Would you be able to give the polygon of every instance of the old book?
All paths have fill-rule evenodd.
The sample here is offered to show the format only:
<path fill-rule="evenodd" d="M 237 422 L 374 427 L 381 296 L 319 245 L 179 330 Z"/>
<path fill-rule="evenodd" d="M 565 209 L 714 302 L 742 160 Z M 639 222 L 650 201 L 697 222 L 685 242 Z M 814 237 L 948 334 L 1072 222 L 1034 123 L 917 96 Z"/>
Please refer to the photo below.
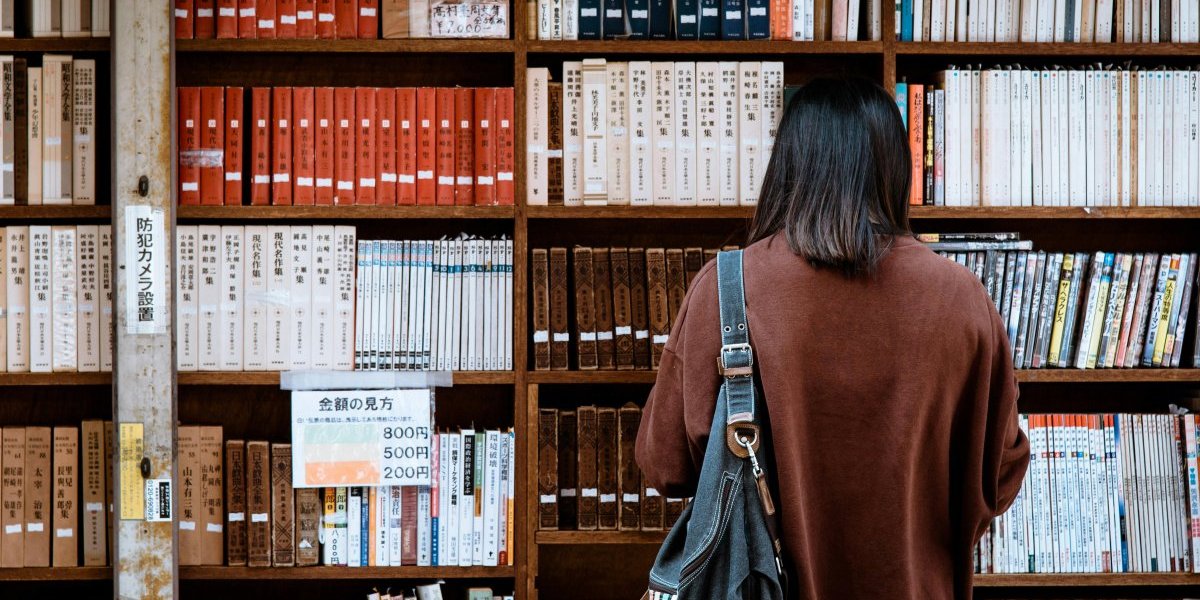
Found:
<path fill-rule="evenodd" d="M 244 153 L 244 89 L 240 87 L 225 87 L 225 119 L 223 165 L 224 190 L 223 200 L 226 205 L 241 205 L 243 198 L 242 176 Z"/>
<path fill-rule="evenodd" d="M 334 89 L 330 87 L 314 87 L 313 116 L 315 127 L 313 136 L 314 156 L 313 165 L 314 187 L 314 205 L 334 205 L 334 186 L 337 150 L 335 131 Z"/>
<path fill-rule="evenodd" d="M 293 205 L 293 181 L 292 177 L 293 163 L 293 91 L 291 87 L 273 87 L 271 91 L 271 157 L 270 161 L 271 195 L 271 205 Z"/>
<path fill-rule="evenodd" d="M 50 537 L 49 533 L 51 504 L 52 432 L 50 427 L 26 427 L 24 508 L 25 512 L 24 567 L 50 567 Z"/>
<path fill-rule="evenodd" d="M 100 346 L 101 328 L 98 299 L 97 270 L 99 266 L 97 252 L 99 237 L 99 225 L 78 225 L 76 246 L 77 284 L 76 290 L 77 294 L 76 306 L 78 311 L 77 317 L 76 346 L 78 370 L 82 372 L 96 372 L 100 370 Z M 3 258 L 3 243 L 0 239 L 0 258 Z M 0 328 L 4 319 L 0 315 Z M 0 275 L 0 283 L 4 277 Z"/>
<path fill-rule="evenodd" d="M 107 531 L 108 547 L 108 556 L 115 557 L 114 549 L 115 541 L 113 533 L 114 503 L 113 497 L 115 484 L 112 479 L 107 478 L 105 488 L 105 526 Z M 115 437 L 113 420 L 104 421 L 104 472 L 108 474 L 113 473 L 113 464 Z"/>
<path fill-rule="evenodd" d="M 432 205 L 437 203 L 438 186 L 435 177 L 438 159 L 437 94 L 435 88 L 423 88 L 416 89 L 416 117 L 414 121 L 416 126 L 415 199 L 416 205 Z M 401 146 L 403 152 L 403 142 Z"/>
<path fill-rule="evenodd" d="M 79 567 L 79 512 L 78 508 L 79 431 L 78 427 L 54 427 L 53 432 L 53 509 L 51 530 L 53 534 L 51 565 L 55 567 Z"/>
<path fill-rule="evenodd" d="M 56 372 L 69 372 L 78 370 L 77 335 L 78 331 L 78 270 L 77 257 L 78 231 L 75 225 L 56 225 L 51 227 L 51 296 L 52 370 Z"/>
<path fill-rule="evenodd" d="M 105 494 L 108 476 L 105 466 L 104 422 L 97 420 L 86 420 L 81 423 L 82 447 L 81 476 L 82 500 L 82 514 L 81 525 L 83 544 L 83 566 L 105 566 L 107 559 L 107 548 L 108 544 L 106 523 Z"/>
<path fill-rule="evenodd" d="M 271 497 L 269 444 L 264 441 L 248 441 L 246 445 L 246 474 L 247 538 L 247 566 L 271 566 L 271 536 L 270 505 Z"/>
<path fill-rule="evenodd" d="M 275 566 L 295 566 L 295 528 L 294 495 L 292 485 L 292 444 L 271 444 L 271 451 L 272 563 Z"/>
<path fill-rule="evenodd" d="M 573 250 L 573 255 L 577 341 L 577 368 L 581 370 L 594 370 L 598 367 L 596 336 L 593 249 L 589 247 L 577 246 Z"/>
<path fill-rule="evenodd" d="M 568 357 L 570 344 L 569 321 L 569 310 L 568 265 L 567 250 L 563 248 L 550 248 L 549 253 L 549 296 L 550 370 L 567 370 L 569 362 Z"/>
<path fill-rule="evenodd" d="M 410 33 L 409 0 L 381 0 L 380 5 L 381 14 L 382 39 L 400 39 L 412 37 Z"/>
<path fill-rule="evenodd" d="M 334 171 L 333 192 L 333 205 L 353 205 L 356 197 L 356 176 L 354 160 L 356 148 L 356 101 L 355 88 L 347 87 L 333 88 Z M 344 37 L 339 28 L 338 37 Z"/>
<path fill-rule="evenodd" d="M 300 488 L 295 490 L 296 526 L 296 539 L 295 562 L 296 566 L 310 566 L 318 564 L 320 559 L 319 546 L 319 530 L 322 508 L 319 490 L 314 488 Z"/>
<path fill-rule="evenodd" d="M 577 473 L 578 505 L 577 530 L 594 530 L 598 528 L 599 511 L 597 457 L 598 446 L 597 441 L 597 411 L 595 406 L 581 406 L 576 410 L 577 426 Z"/>
<path fill-rule="evenodd" d="M 474 112 L 473 132 L 474 140 L 474 163 L 470 174 L 474 179 L 475 205 L 498 205 L 496 192 L 497 136 L 498 123 L 496 95 L 499 90 L 495 88 L 476 88 L 474 92 L 473 104 Z"/>
<path fill-rule="evenodd" d="M 193 165 L 199 185 L 198 192 L 198 203 L 204 205 L 224 205 L 225 182 L 223 177 L 224 167 L 222 156 L 225 146 L 224 136 L 226 131 L 225 112 L 225 91 L 222 87 L 206 86 L 199 88 L 199 103 L 198 122 L 195 127 L 196 140 L 194 144 L 196 155 L 192 157 Z M 194 198 L 197 194 L 189 194 Z"/>
<path fill-rule="evenodd" d="M 497 88 L 495 91 L 497 128 L 496 133 L 496 155 L 495 162 L 496 180 L 495 191 L 497 205 L 510 206 L 514 205 L 515 184 L 514 180 L 515 158 L 515 151 L 514 90 L 510 88 Z"/>
<path fill-rule="evenodd" d="M 226 554 L 227 564 L 231 566 L 245 565 L 247 556 L 246 495 L 246 446 L 243 440 L 226 440 L 225 445 L 225 470 L 226 482 L 225 489 L 226 521 Z"/>
<path fill-rule="evenodd" d="M 651 344 L 649 368 L 657 369 L 670 331 L 672 315 L 669 311 L 668 275 L 667 270 L 666 251 L 661 248 L 651 248 L 646 250 L 646 267 L 648 302 L 649 330 Z"/>
<path fill-rule="evenodd" d="M 375 205 L 377 197 L 377 139 L 376 135 L 377 121 L 377 95 L 374 87 L 358 87 L 354 89 L 355 110 L 356 111 L 354 153 L 353 162 L 355 166 L 356 182 L 355 204 Z"/>
<path fill-rule="evenodd" d="M 611 264 L 609 248 L 593 248 L 593 276 L 597 361 L 597 369 L 611 370 L 615 368 L 614 355 Z"/>
<path fill-rule="evenodd" d="M 200 550 L 200 539 L 197 525 L 200 510 L 202 481 L 198 426 L 180 426 L 177 433 L 178 447 L 178 505 L 179 517 L 178 553 L 180 565 L 201 565 Z"/>
<path fill-rule="evenodd" d="M 221 426 L 199 426 L 198 431 L 198 444 L 199 466 L 198 477 L 199 487 L 196 505 L 196 525 L 199 542 L 199 558 L 202 565 L 223 565 L 224 549 L 223 522 L 225 518 L 223 464 L 223 430 Z"/>
<path fill-rule="evenodd" d="M 95 205 L 96 174 L 95 165 L 97 143 L 96 134 L 96 65 L 94 59 L 75 59 L 73 62 L 71 87 L 73 114 L 63 117 L 71 122 L 70 141 L 72 148 L 70 155 L 72 163 L 68 170 L 72 178 L 71 193 L 75 205 Z"/>
<path fill-rule="evenodd" d="M 564 530 L 572 530 L 577 528 L 578 520 L 578 492 L 577 417 L 576 411 L 559 411 L 557 429 L 557 460 L 558 528 Z"/>
<path fill-rule="evenodd" d="M 627 403 L 618 410 L 617 450 L 619 517 L 618 528 L 622 530 L 637 530 L 640 526 L 642 479 L 635 455 L 635 448 L 637 433 L 640 421 L 641 410 L 636 404 Z"/>
<path fill-rule="evenodd" d="M 669 320 L 671 325 L 675 323 L 687 289 L 687 281 L 683 257 L 685 252 L 681 249 L 672 248 L 666 250 L 666 261 L 667 293 Z"/>
<path fill-rule="evenodd" d="M 296 205 L 315 205 L 315 155 L 316 149 L 315 144 L 317 124 L 315 120 L 315 88 L 298 86 L 292 89 L 292 116 L 291 155 L 293 160 L 291 176 L 293 184 L 292 195 L 292 203 Z"/>
<path fill-rule="evenodd" d="M 376 126 L 375 137 L 377 146 L 375 154 L 376 190 L 376 203 L 382 205 L 396 205 L 397 181 L 396 146 L 396 130 L 398 125 L 396 120 L 397 102 L 397 88 L 376 88 Z"/>
<path fill-rule="evenodd" d="M 665 501 L 663 524 L 663 529 L 670 529 L 678 520 L 686 506 L 687 500 L 680 498 L 666 498 Z"/>
<path fill-rule="evenodd" d="M 12 77 L 13 145 L 13 196 L 15 205 L 29 205 L 29 180 L 28 175 L 29 153 L 29 72 L 26 59 L 13 57 Z"/>
<path fill-rule="evenodd" d="M 548 121 L 546 157 L 546 171 L 547 183 L 546 187 L 547 203 L 551 205 L 562 205 L 564 196 L 563 123 L 563 85 L 559 82 L 549 82 L 548 87 Z"/>
<path fill-rule="evenodd" d="M 664 525 L 665 500 L 655 488 L 647 486 L 644 479 L 642 479 L 641 502 L 640 506 L 641 510 L 641 529 L 652 531 L 662 530 Z"/>
<path fill-rule="evenodd" d="M 558 530 L 558 425 L 559 415 L 556 409 L 540 409 L 538 421 L 538 496 L 539 530 Z"/>
<path fill-rule="evenodd" d="M 179 87 L 177 93 L 178 153 L 178 178 L 180 187 L 178 199 L 180 204 L 200 204 L 199 186 L 201 157 L 200 136 L 201 103 L 200 98 L 201 87 Z"/>
<path fill-rule="evenodd" d="M 455 197 L 454 205 L 476 205 L 474 176 L 475 158 L 475 131 L 474 127 L 475 115 L 475 90 L 470 88 L 454 88 L 455 115 L 453 124 L 455 153 L 453 167 Z"/>
<path fill-rule="evenodd" d="M 531 267 L 532 293 L 531 297 L 534 359 L 534 370 L 550 370 L 550 334 L 549 311 L 549 264 L 547 249 L 531 249 Z"/>
<path fill-rule="evenodd" d="M 26 429 L 19 427 L 5 427 L 0 434 L 0 468 L 2 472 L 0 479 L 0 559 L 0 568 L 19 568 L 24 566 L 24 549 L 25 509 Z"/>
<path fill-rule="evenodd" d="M 250 193 L 250 205 L 269 205 L 271 201 L 271 168 L 272 164 L 271 143 L 272 134 L 271 93 L 271 88 L 256 87 L 251 89 L 250 177 L 249 187 Z"/>
<path fill-rule="evenodd" d="M 455 165 L 456 143 L 455 110 L 455 90 L 451 88 L 439 88 L 435 90 L 435 179 L 435 205 L 455 205 Z"/>
<path fill-rule="evenodd" d="M 629 289 L 630 319 L 632 331 L 632 352 L 634 369 L 650 369 L 650 354 L 651 340 L 649 334 L 649 309 L 647 293 L 646 252 L 644 248 L 630 248 L 628 253 L 629 269 Z"/>
<path fill-rule="evenodd" d="M 601 407 L 596 409 L 596 458 L 598 513 L 598 528 L 602 530 L 618 529 L 619 507 L 618 498 L 619 488 L 618 433 L 617 410 L 610 407 Z"/>
<path fill-rule="evenodd" d="M 690 289 L 693 280 L 704 264 L 703 248 L 685 248 L 683 251 L 683 264 L 685 275 L 685 289 Z"/>
<path fill-rule="evenodd" d="M 634 369 L 634 358 L 633 354 L 634 340 L 631 315 L 629 259 L 629 249 L 615 247 L 610 250 L 612 299 L 612 323 L 614 358 L 615 368 L 622 370 Z"/>

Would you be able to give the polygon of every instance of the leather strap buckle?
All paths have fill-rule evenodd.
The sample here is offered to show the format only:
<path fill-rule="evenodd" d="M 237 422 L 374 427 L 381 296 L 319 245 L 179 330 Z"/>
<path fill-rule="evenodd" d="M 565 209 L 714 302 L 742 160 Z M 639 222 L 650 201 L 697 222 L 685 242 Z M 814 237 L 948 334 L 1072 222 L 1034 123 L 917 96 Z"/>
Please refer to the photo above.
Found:
<path fill-rule="evenodd" d="M 749 343 L 739 343 L 737 344 L 728 344 L 721 347 L 720 355 L 717 357 L 718 369 L 719 374 L 725 378 L 742 377 L 749 377 L 753 375 L 753 367 L 754 363 L 753 350 Z M 727 366 L 726 361 L 727 355 L 735 352 L 744 352 L 746 356 L 746 364 L 741 366 Z"/>

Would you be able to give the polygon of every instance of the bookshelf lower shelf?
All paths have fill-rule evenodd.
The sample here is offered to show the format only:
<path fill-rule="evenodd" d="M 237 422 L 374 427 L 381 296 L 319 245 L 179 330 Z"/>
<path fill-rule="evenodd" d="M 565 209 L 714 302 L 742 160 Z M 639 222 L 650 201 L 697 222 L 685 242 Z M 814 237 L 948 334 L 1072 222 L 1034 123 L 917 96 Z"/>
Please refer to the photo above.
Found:
<path fill-rule="evenodd" d="M 654 545 L 661 544 L 667 531 L 564 531 L 536 531 L 535 540 L 538 545 L 594 545 L 598 544 L 609 545 L 638 545 L 645 544 Z"/>
<path fill-rule="evenodd" d="M 1134 368 L 1129 369 L 1032 369 L 1016 371 L 1018 381 L 1024 383 L 1140 383 L 1170 382 L 1200 383 L 1200 368 Z M 528 375 L 528 382 L 539 384 L 653 384 L 656 378 L 656 371 L 642 370 L 620 371 L 531 371 Z"/>
<path fill-rule="evenodd" d="M 178 384 L 183 385 L 211 385 L 280 386 L 280 373 L 276 371 L 214 371 L 210 372 L 178 372 Z M 453 375 L 453 384 L 458 385 L 511 385 L 516 379 L 513 371 L 455 371 Z"/>
<path fill-rule="evenodd" d="M 71 581 L 103 581 L 112 579 L 112 567 L 106 567 L 91 566 L 87 567 L 37 567 L 15 568 L 0 568 L 0 581 L 17 582 L 31 582 L 44 581 L 48 582 Z"/>
<path fill-rule="evenodd" d="M 495 567 L 366 567 L 355 568 L 322 566 L 306 567 L 281 567 L 181 566 L 179 572 L 180 580 L 288 580 L 311 579 L 339 580 L 374 579 L 496 579 L 511 578 L 515 576 L 515 568 L 511 566 Z"/>
<path fill-rule="evenodd" d="M 974 580 L 975 587 L 998 587 L 1027 588 L 1050 587 L 1142 587 L 1165 586 L 1200 586 L 1200 574 L 1182 573 L 1102 573 L 1100 574 L 995 574 L 975 575 Z"/>

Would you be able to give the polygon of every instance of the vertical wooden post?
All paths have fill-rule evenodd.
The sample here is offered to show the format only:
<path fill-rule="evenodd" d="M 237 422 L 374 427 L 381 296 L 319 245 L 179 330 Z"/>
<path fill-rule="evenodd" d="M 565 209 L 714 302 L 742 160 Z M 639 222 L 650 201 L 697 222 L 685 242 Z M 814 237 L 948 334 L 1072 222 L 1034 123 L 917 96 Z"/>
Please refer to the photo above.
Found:
<path fill-rule="evenodd" d="M 112 57 L 113 252 L 115 267 L 115 357 L 113 383 L 115 445 L 114 502 L 114 597 L 118 599 L 170 599 L 178 596 L 175 542 L 175 494 L 167 492 L 178 488 L 174 474 L 174 438 L 176 407 L 173 340 L 173 172 L 172 149 L 173 115 L 172 6 L 169 1 L 113 0 Z M 148 486 L 163 496 L 155 507 L 146 500 Z"/>

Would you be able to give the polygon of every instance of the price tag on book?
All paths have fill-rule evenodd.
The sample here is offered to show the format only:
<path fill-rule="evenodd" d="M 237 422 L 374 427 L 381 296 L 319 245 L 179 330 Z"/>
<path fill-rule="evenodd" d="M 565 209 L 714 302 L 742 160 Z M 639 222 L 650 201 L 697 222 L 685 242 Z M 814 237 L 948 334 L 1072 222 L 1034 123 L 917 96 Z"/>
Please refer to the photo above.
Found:
<path fill-rule="evenodd" d="M 293 487 L 427 485 L 431 484 L 431 449 L 432 391 L 428 389 L 394 389 L 388 390 L 299 391 L 292 392 L 292 419 Z"/>

